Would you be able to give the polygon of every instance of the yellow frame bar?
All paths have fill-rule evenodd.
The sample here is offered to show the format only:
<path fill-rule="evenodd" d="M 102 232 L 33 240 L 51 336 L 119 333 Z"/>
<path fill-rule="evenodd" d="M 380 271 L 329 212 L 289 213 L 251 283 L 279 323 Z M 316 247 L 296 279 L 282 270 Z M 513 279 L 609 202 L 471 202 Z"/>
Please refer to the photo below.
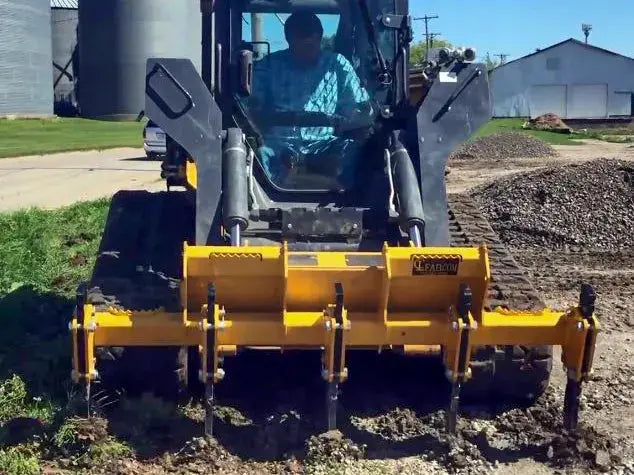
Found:
<path fill-rule="evenodd" d="M 565 311 L 518 312 L 501 309 L 484 311 L 489 272 L 486 248 L 384 248 L 383 253 L 293 253 L 284 248 L 266 248 L 184 247 L 183 311 L 178 313 L 117 310 L 97 311 L 90 303 L 83 306 L 83 318 L 74 317 L 70 325 L 73 343 L 73 380 L 91 381 L 96 378 L 94 351 L 95 346 L 199 346 L 204 377 L 218 381 L 223 377 L 218 365 L 220 357 L 242 347 L 324 348 L 324 379 L 342 382 L 346 377 L 345 352 L 359 348 L 444 348 L 444 361 L 451 379 L 464 379 L 468 374 L 459 374 L 459 366 L 468 367 L 472 347 L 488 345 L 560 345 L 563 349 L 563 363 L 576 382 L 587 378 L 592 365 L 583 368 L 584 356 L 591 364 L 599 325 L 595 317 L 585 318 L 577 306 Z M 466 319 L 460 319 L 456 309 L 457 285 L 468 282 L 473 291 L 473 305 Z M 329 288 L 334 281 L 344 281 L 344 304 L 339 325 L 335 317 L 334 291 Z M 212 314 L 201 297 L 211 282 L 219 290 Z M 427 268 L 438 274 L 417 275 L 418 270 Z M 463 338 L 468 338 L 465 355 L 459 351 Z M 335 335 L 338 328 L 342 331 L 341 343 L 337 346 Z M 207 360 L 213 362 L 213 368 L 207 368 Z M 364 297 L 359 288 L 371 294 Z"/>

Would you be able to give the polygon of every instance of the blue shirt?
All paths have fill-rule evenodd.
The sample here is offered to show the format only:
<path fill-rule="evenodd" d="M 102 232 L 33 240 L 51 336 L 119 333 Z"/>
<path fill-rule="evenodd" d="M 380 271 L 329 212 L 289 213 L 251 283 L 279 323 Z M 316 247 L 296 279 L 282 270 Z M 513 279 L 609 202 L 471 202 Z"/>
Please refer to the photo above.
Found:
<path fill-rule="evenodd" d="M 363 104 L 369 103 L 369 96 L 351 64 L 343 55 L 323 50 L 316 65 L 311 67 L 296 66 L 288 49 L 273 53 L 256 63 L 254 70 L 254 90 L 252 96 L 264 110 L 320 112 L 329 115 L 339 115 L 348 117 Z M 274 127 L 270 132 L 273 137 L 269 137 L 273 142 L 282 141 L 291 143 L 300 148 L 312 149 L 311 143 L 329 141 L 334 138 L 334 129 L 330 127 Z"/>

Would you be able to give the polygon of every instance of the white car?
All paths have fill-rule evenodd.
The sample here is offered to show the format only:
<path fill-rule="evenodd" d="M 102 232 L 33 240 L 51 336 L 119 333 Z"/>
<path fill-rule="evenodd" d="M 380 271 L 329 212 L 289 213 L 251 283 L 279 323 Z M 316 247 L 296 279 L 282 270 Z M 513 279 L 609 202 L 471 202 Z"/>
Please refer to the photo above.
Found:
<path fill-rule="evenodd" d="M 166 155 L 166 136 L 163 130 L 150 120 L 144 128 L 143 132 L 144 142 L 144 149 L 148 158 L 153 158 Z"/>

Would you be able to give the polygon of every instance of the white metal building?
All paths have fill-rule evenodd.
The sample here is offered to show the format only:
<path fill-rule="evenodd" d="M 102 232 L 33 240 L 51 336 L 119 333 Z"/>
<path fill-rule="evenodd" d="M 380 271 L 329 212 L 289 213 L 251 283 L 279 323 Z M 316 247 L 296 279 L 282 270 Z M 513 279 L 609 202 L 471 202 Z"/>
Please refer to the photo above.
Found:
<path fill-rule="evenodd" d="M 493 106 L 493 116 L 498 117 L 535 117 L 545 113 L 554 113 L 563 118 L 576 119 L 583 119 L 634 116 L 634 59 L 576 40 L 572 38 L 505 64 L 491 71 L 490 77 Z"/>

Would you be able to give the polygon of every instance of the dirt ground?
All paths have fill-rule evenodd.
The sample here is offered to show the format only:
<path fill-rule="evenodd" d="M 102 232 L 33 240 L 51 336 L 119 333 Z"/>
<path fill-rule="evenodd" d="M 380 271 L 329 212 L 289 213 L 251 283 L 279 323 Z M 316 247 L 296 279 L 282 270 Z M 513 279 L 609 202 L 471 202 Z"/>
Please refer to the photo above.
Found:
<path fill-rule="evenodd" d="M 166 188 L 160 177 L 160 161 L 151 161 L 146 159 L 144 149 L 126 148 L 99 151 L 69 152 L 47 155 L 0 159 L 0 211 L 10 211 L 33 206 L 52 208 L 71 204 L 78 201 L 95 199 L 112 195 L 120 189 L 142 189 L 157 190 Z"/>
<path fill-rule="evenodd" d="M 449 399 L 440 365 L 417 359 L 349 355 L 350 379 L 342 387 L 340 423 L 341 432 L 322 434 L 318 422 L 324 423 L 323 388 L 317 375 L 320 361 L 312 355 L 287 355 L 265 359 L 250 355 L 226 361 L 227 380 L 218 386 L 219 407 L 215 423 L 216 441 L 207 442 L 202 436 L 201 405 L 189 405 L 179 417 L 165 416 L 158 424 L 155 419 L 145 433 L 135 431 L 147 413 L 169 411 L 151 400 L 143 400 L 134 407 L 123 404 L 108 416 L 109 431 L 135 448 L 138 456 L 113 459 L 90 469 L 90 473 L 148 474 L 153 473 L 197 473 L 434 474 L 457 473 L 536 474 L 601 472 L 633 475 L 634 469 L 634 249 L 624 249 L 613 252 L 583 249 L 574 252 L 550 249 L 510 248 L 514 256 L 527 270 L 546 303 L 556 309 L 577 303 L 580 282 L 592 283 L 597 291 L 597 315 L 602 326 L 595 361 L 595 379 L 584 386 L 580 432 L 567 435 L 560 426 L 565 380 L 558 353 L 555 357 L 550 387 L 532 408 L 462 405 L 457 437 L 445 434 L 443 412 Z M 587 145 L 555 147 L 560 155 L 546 159 L 480 160 L 457 160 L 450 163 L 449 192 L 458 193 L 514 173 L 537 169 L 549 164 L 571 164 L 603 157 L 634 161 L 634 147 L 593 141 Z M 63 461 L 53 462 L 49 473 L 67 473 Z M 8 181 L 2 159 L 0 169 L 0 189 Z M 141 169 L 154 167 L 156 163 L 138 162 Z M 155 173 L 147 181 L 154 186 Z"/>

